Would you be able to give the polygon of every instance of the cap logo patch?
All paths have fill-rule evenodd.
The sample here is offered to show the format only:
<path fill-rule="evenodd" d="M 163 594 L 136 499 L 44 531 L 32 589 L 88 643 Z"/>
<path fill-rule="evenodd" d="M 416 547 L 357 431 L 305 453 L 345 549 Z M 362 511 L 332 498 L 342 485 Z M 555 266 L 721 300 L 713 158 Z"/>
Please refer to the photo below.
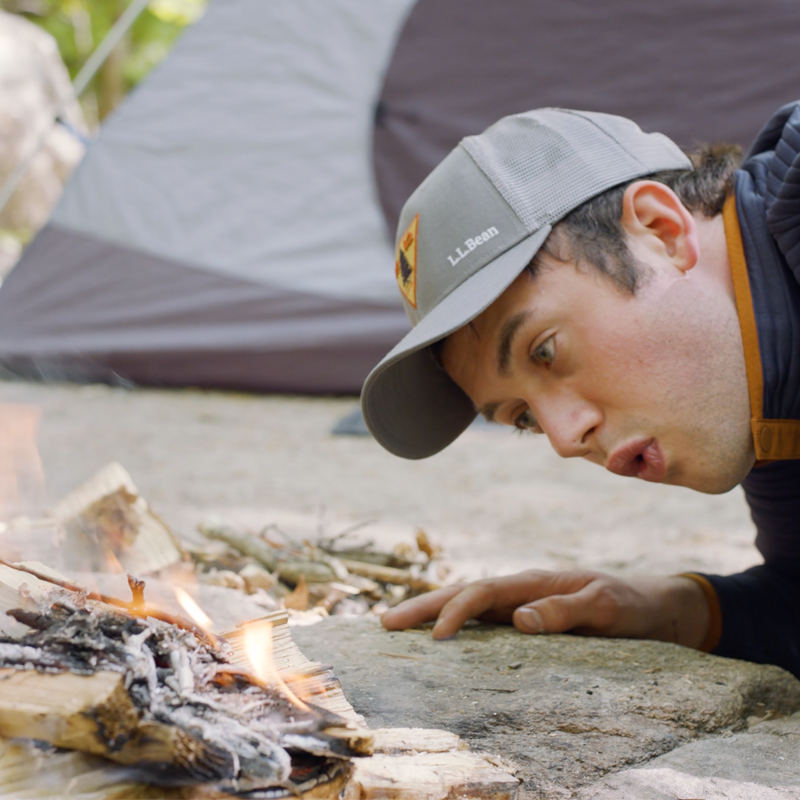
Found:
<path fill-rule="evenodd" d="M 401 292 L 410 305 L 416 309 L 417 267 L 417 234 L 419 214 L 417 214 L 406 231 L 400 239 L 397 250 L 395 269 L 397 281 Z"/>

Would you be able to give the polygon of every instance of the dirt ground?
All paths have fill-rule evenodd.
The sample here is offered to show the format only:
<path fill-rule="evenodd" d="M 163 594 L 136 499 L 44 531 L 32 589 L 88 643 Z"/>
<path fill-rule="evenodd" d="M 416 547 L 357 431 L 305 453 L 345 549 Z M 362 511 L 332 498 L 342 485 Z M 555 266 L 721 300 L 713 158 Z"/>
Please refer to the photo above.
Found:
<path fill-rule="evenodd" d="M 456 575 L 470 577 L 506 573 L 532 567 L 551 569 L 586 567 L 618 573 L 672 573 L 691 569 L 727 573 L 760 561 L 752 543 L 754 533 L 741 490 L 714 497 L 618 477 L 588 463 L 563 461 L 551 452 L 544 437 L 520 437 L 501 429 L 471 429 L 442 454 L 421 462 L 404 461 L 384 452 L 370 437 L 336 437 L 329 432 L 337 421 L 356 406 L 355 398 L 264 397 L 204 391 L 170 391 L 0 382 L 0 436 L 3 442 L 0 479 L 13 483 L 30 458 L 30 449 L 16 440 L 25 433 L 24 415 L 6 403 L 39 408 L 38 443 L 46 480 L 46 494 L 23 484 L 20 502 L 28 514 L 37 513 L 113 459 L 126 466 L 143 495 L 179 535 L 191 537 L 197 523 L 212 513 L 257 528 L 273 523 L 300 535 L 335 534 L 356 523 L 366 523 L 356 535 L 389 546 L 412 539 L 415 527 L 422 527 L 453 561 Z"/>

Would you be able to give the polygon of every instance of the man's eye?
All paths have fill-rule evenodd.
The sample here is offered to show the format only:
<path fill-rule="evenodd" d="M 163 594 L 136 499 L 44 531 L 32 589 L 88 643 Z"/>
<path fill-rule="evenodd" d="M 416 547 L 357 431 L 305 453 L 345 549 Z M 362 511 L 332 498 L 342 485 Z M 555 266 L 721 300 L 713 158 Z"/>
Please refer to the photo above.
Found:
<path fill-rule="evenodd" d="M 534 349 L 531 355 L 532 359 L 539 363 L 548 364 L 552 364 L 555 358 L 555 347 L 554 336 L 551 336 Z"/>
<path fill-rule="evenodd" d="M 538 424 L 535 417 L 529 408 L 514 419 L 514 424 L 517 429 L 521 430 L 538 431 Z"/>

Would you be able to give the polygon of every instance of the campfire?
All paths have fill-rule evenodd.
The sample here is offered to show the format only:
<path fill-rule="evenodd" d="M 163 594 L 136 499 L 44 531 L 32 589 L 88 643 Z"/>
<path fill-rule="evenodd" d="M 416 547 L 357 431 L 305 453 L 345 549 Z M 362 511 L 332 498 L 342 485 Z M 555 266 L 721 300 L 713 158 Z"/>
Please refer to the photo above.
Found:
<path fill-rule="evenodd" d="M 68 585 L 46 587 L 41 575 L 6 565 L 2 566 L 37 581 L 38 592 L 23 591 L 24 606 L 6 612 L 30 630 L 21 636 L 0 635 L 0 735 L 41 740 L 56 746 L 98 755 L 129 767 L 134 778 L 161 786 L 207 786 L 224 793 L 260 797 L 296 796 L 322 783 L 342 783 L 348 775 L 350 758 L 371 753 L 371 734 L 351 720 L 315 704 L 313 694 L 324 698 L 327 686 L 318 676 L 281 676 L 271 663 L 274 628 L 286 619 L 278 615 L 244 626 L 227 637 L 212 636 L 186 620 L 152 618 L 141 601 L 142 586 L 132 579 L 135 597 L 125 609 L 119 600 L 114 606 Z M 242 651 L 251 653 L 252 663 L 242 662 Z"/>
<path fill-rule="evenodd" d="M 62 500 L 47 518 L 12 520 L 0 534 L 0 609 L 18 624 L 15 630 L 3 633 L 0 620 L 0 737 L 32 740 L 101 757 L 126 767 L 125 779 L 165 787 L 199 787 L 222 794 L 255 797 L 298 796 L 322 785 L 333 798 L 351 773 L 351 759 L 372 753 L 372 738 L 345 698 L 331 670 L 306 660 L 290 639 L 287 615 L 314 612 L 316 620 L 342 607 L 363 614 L 433 586 L 421 573 L 437 553 L 420 532 L 416 553 L 379 554 L 367 547 L 346 548 L 340 536 L 298 543 L 269 525 L 259 536 L 217 520 L 200 526 L 201 539 L 182 543 L 146 503 L 121 465 L 112 463 Z M 213 632 L 215 623 L 194 597 L 203 586 L 252 598 L 262 615 L 221 636 Z M 126 571 L 130 600 L 99 591 L 101 583 Z M 31 553 L 49 552 L 55 567 L 81 576 L 87 587 L 41 564 L 25 562 Z"/>

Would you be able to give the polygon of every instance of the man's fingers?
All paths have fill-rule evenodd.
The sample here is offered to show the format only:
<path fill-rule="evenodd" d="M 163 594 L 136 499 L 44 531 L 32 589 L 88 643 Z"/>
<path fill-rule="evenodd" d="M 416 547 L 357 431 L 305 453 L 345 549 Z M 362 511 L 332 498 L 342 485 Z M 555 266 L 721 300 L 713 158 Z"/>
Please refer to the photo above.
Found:
<path fill-rule="evenodd" d="M 541 633 L 561 633 L 578 628 L 598 629 L 607 625 L 608 609 L 597 604 L 597 593 L 591 585 L 579 591 L 571 594 L 550 596 L 525 605 L 515 610 L 512 620 L 514 625 L 520 632 L 532 634 Z"/>
<path fill-rule="evenodd" d="M 382 625 L 389 630 L 401 630 L 434 620 L 448 601 L 463 590 L 463 584 L 455 584 L 419 596 L 403 602 L 383 614 L 381 618 Z"/>
<path fill-rule="evenodd" d="M 506 606 L 502 597 L 493 583 L 476 582 L 465 587 L 442 607 L 438 620 L 433 630 L 433 637 L 438 639 L 453 637 L 468 620 L 480 617 L 485 619 L 491 616 L 493 621 L 508 621 L 514 606 Z"/>
<path fill-rule="evenodd" d="M 592 573 L 550 573 L 533 570 L 497 579 L 487 579 L 466 585 L 457 584 L 405 601 L 383 615 L 382 622 L 389 631 L 403 629 L 439 618 L 433 630 L 434 638 L 440 639 L 454 636 L 467 620 L 475 618 L 497 622 L 513 622 L 519 630 L 526 633 L 561 632 L 578 626 L 591 624 L 588 616 L 592 610 L 592 599 L 597 594 L 591 588 L 598 576 Z"/>

